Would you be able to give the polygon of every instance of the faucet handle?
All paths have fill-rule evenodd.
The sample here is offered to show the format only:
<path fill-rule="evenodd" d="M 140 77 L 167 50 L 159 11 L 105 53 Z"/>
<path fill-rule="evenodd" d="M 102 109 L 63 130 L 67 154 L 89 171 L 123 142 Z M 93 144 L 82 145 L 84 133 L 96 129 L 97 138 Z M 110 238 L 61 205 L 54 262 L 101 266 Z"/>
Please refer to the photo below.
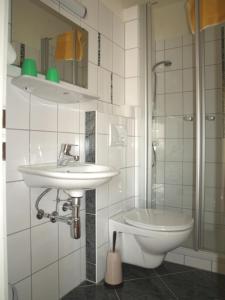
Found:
<path fill-rule="evenodd" d="M 79 161 L 79 145 L 75 144 L 61 144 L 61 147 L 60 156 L 68 156 L 73 157 L 75 161 Z"/>

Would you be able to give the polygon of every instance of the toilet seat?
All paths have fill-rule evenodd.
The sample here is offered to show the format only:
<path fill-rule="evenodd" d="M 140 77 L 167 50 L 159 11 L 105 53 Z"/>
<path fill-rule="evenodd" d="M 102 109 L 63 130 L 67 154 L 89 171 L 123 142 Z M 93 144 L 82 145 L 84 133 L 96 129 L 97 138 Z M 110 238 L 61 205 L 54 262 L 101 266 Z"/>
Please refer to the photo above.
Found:
<path fill-rule="evenodd" d="M 192 227 L 194 222 L 191 216 L 181 213 L 176 212 L 172 212 L 156 209 L 133 209 L 124 215 L 124 221 L 128 224 L 137 227 L 154 231 L 183 231 L 188 229 Z"/>

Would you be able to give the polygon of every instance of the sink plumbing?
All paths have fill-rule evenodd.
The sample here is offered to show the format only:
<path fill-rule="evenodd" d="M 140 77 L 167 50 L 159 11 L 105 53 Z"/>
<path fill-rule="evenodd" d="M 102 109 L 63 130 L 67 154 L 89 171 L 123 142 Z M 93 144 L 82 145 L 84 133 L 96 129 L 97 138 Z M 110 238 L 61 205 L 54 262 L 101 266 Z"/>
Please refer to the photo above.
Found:
<path fill-rule="evenodd" d="M 40 202 L 43 197 L 52 190 L 51 188 L 47 188 L 39 195 L 36 201 L 35 206 L 37 213 L 36 217 L 40 220 L 45 217 L 46 218 L 47 218 L 53 223 L 59 222 L 63 222 L 69 225 L 70 225 L 71 231 L 71 237 L 75 239 L 79 239 L 81 234 L 80 217 L 80 199 L 83 197 L 70 197 L 66 200 L 61 200 L 59 197 L 59 189 L 57 189 L 56 204 L 56 208 L 54 212 L 48 213 L 39 207 Z M 63 212 L 71 210 L 72 214 L 68 216 L 60 216 L 59 213 L 59 204 L 61 201 L 65 202 L 62 207 Z"/>

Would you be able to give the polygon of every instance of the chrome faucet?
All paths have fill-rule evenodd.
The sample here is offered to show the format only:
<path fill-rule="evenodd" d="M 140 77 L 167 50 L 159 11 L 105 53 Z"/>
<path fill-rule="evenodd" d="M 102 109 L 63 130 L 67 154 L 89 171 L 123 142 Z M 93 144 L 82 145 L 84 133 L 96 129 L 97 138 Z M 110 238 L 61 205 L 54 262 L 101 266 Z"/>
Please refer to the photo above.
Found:
<path fill-rule="evenodd" d="M 79 153 L 79 145 L 69 144 L 63 144 L 62 143 L 58 161 L 58 163 L 57 161 L 58 166 L 66 166 L 69 162 L 74 161 L 79 161 L 80 158 Z"/>

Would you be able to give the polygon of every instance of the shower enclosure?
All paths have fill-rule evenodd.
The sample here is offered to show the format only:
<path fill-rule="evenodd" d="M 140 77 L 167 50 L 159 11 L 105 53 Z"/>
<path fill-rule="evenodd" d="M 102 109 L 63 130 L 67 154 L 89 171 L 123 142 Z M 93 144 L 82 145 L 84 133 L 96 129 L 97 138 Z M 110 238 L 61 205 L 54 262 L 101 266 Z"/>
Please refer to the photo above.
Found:
<path fill-rule="evenodd" d="M 193 216 L 195 223 L 195 229 L 190 237 L 183 246 L 199 250 L 204 250 L 225 254 L 225 201 L 224 196 L 225 164 L 225 122 L 224 118 L 225 102 L 225 37 L 224 32 L 225 24 L 209 27 L 204 30 L 199 31 L 200 13 L 200 0 L 195 0 L 196 22 L 196 34 L 179 32 L 179 27 L 173 35 L 158 38 L 155 33 L 152 22 L 154 18 L 154 10 L 159 10 L 160 0 L 159 4 L 147 5 L 147 35 L 151 40 L 148 45 L 148 95 L 146 103 L 148 110 L 148 158 L 148 166 L 147 175 L 152 187 L 147 189 L 147 206 L 167 210 L 181 211 Z"/>

